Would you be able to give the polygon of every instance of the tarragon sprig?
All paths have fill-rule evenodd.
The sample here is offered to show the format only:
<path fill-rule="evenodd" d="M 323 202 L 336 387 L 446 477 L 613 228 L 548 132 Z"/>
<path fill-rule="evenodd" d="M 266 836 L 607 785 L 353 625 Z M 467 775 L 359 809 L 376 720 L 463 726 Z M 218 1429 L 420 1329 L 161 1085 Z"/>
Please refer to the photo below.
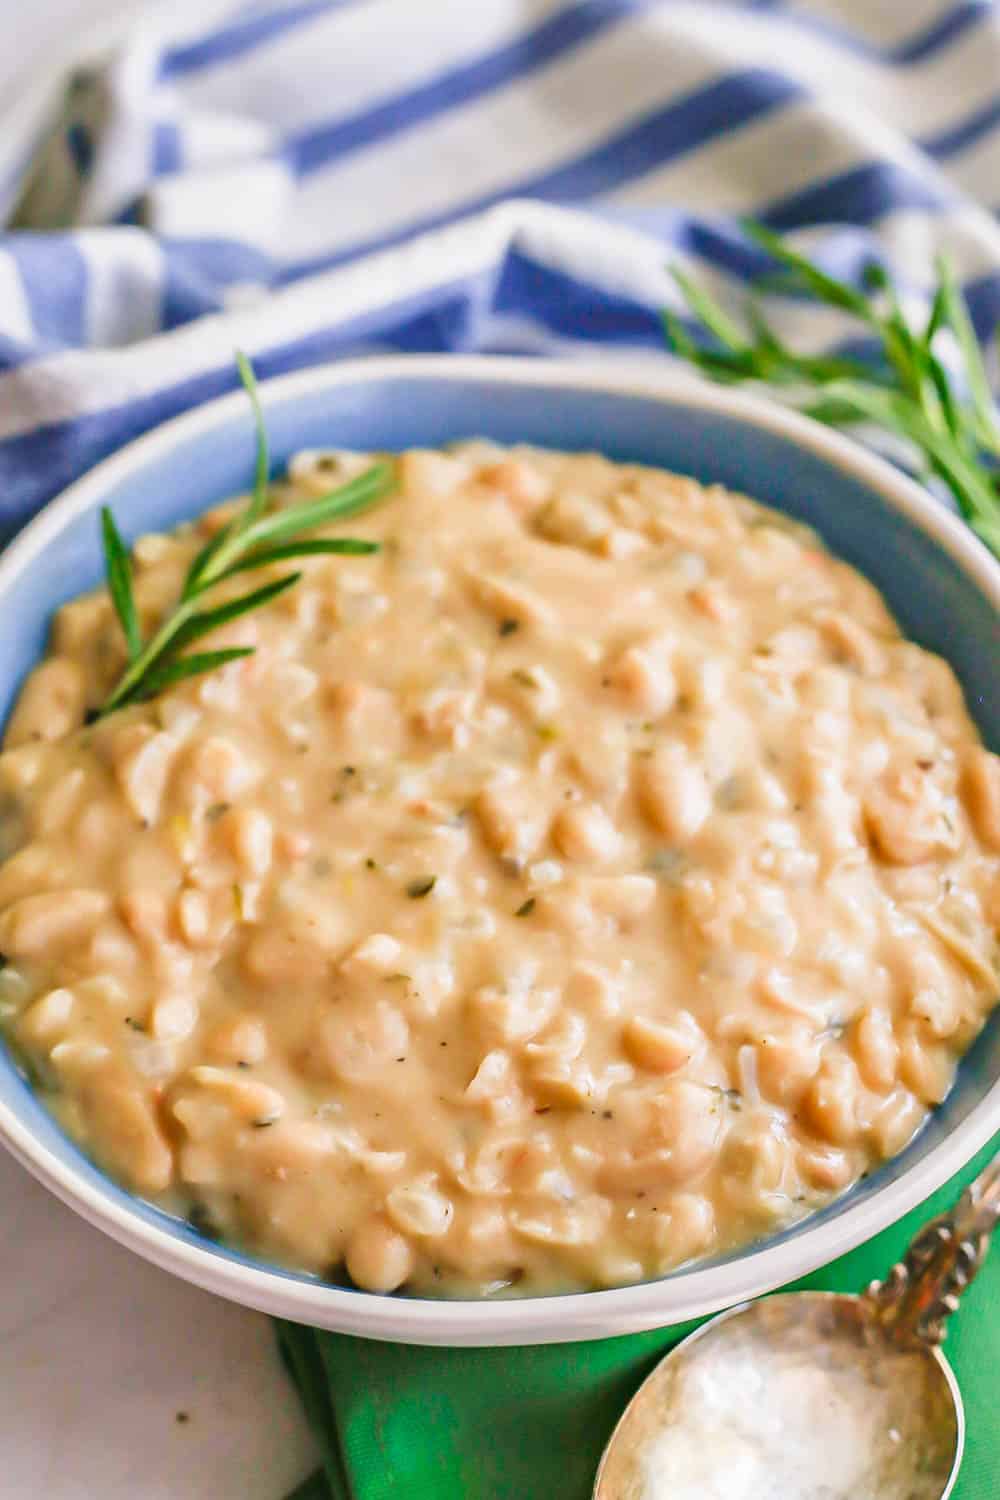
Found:
<path fill-rule="evenodd" d="M 755 296 L 748 299 L 745 331 L 700 284 L 675 267 L 672 272 L 686 304 L 710 342 L 695 342 L 675 314 L 664 312 L 665 332 L 673 350 L 715 380 L 727 383 L 755 382 L 779 388 L 794 406 L 824 423 L 841 428 L 869 423 L 901 439 L 919 455 L 926 473 L 935 475 L 947 486 L 971 528 L 1000 557 L 1000 484 L 996 467 L 1000 454 L 1000 424 L 980 346 L 950 262 L 943 254 L 936 262 L 937 284 L 928 317 L 917 328 L 907 319 L 889 274 L 877 262 L 868 267 L 862 291 L 831 276 L 762 225 L 745 223 L 745 233 L 766 251 L 780 269 L 782 288 L 810 297 L 858 319 L 878 347 L 873 363 L 845 355 L 803 355 L 788 347 L 768 323 Z M 956 374 L 949 370 L 934 347 L 943 331 L 951 332 L 962 366 Z"/>
<path fill-rule="evenodd" d="M 269 510 L 269 456 L 267 435 L 254 372 L 245 355 L 236 355 L 240 376 L 253 408 L 256 438 L 256 460 L 253 492 L 246 506 L 212 537 L 191 562 L 177 602 L 148 640 L 144 641 L 134 597 L 130 557 L 109 508 L 101 511 L 103 549 L 108 589 L 125 638 L 128 656 L 125 669 L 96 716 L 101 717 L 126 705 L 148 699 L 177 681 L 209 671 L 254 652 L 250 646 L 181 654 L 196 641 L 233 619 L 267 604 L 300 580 L 300 572 L 288 573 L 260 587 L 212 606 L 204 598 L 216 585 L 240 573 L 294 558 L 319 554 L 366 555 L 378 551 L 378 543 L 346 537 L 312 538 L 304 534 L 356 514 L 387 494 L 393 483 L 392 464 L 381 463 L 325 495 L 280 509 Z"/>

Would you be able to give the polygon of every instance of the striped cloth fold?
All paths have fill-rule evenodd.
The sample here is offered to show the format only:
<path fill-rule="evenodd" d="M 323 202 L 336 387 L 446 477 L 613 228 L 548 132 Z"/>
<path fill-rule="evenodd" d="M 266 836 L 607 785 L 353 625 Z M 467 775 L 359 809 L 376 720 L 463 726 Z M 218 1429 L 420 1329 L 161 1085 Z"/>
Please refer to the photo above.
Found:
<path fill-rule="evenodd" d="M 17 118 L 0 133 L 0 537 L 11 532 L 85 468 L 157 422 L 236 385 L 233 348 L 246 348 L 263 376 L 337 356 L 382 350 L 448 350 L 664 358 L 659 309 L 678 305 L 667 259 L 695 270 L 723 300 L 734 300 L 763 264 L 736 227 L 746 213 L 788 233 L 833 272 L 855 281 L 874 256 L 891 265 L 915 308 L 926 302 L 936 252 L 947 247 L 964 283 L 978 333 L 985 338 L 1000 317 L 1000 14 L 992 0 L 744 0 L 424 0 L 263 0 L 241 4 L 176 2 L 138 22 L 114 56 L 75 74 L 42 141 L 27 140 Z M 834 312 L 775 297 L 770 313 L 789 339 L 812 351 L 856 342 L 857 331 Z"/>

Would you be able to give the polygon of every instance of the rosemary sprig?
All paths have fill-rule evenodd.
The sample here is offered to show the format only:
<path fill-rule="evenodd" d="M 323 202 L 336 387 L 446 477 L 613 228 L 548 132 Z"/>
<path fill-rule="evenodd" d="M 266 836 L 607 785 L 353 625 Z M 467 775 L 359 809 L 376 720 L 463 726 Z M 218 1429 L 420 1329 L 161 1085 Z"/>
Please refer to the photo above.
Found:
<path fill-rule="evenodd" d="M 127 644 L 127 667 L 97 713 L 100 718 L 121 707 L 150 698 L 175 682 L 211 671 L 231 661 L 254 653 L 251 646 L 181 654 L 188 646 L 228 622 L 268 603 L 300 580 L 300 572 L 290 572 L 258 588 L 206 608 L 205 595 L 218 584 L 242 572 L 299 557 L 321 554 L 366 555 L 378 551 L 378 543 L 349 537 L 313 538 L 303 534 L 362 511 L 387 494 L 393 483 L 392 465 L 381 463 L 326 495 L 281 509 L 269 510 L 269 456 L 266 430 L 254 372 L 244 354 L 237 354 L 238 371 L 253 408 L 256 437 L 254 490 L 246 506 L 212 537 L 191 562 L 176 604 L 147 641 L 143 638 L 134 596 L 130 558 L 110 509 L 103 508 L 101 518 L 107 586 Z"/>
<path fill-rule="evenodd" d="M 807 356 L 790 349 L 769 325 L 754 295 L 748 299 L 745 330 L 705 289 L 675 267 L 672 273 L 686 304 L 708 342 L 694 341 L 676 315 L 664 311 L 665 336 L 674 351 L 716 381 L 731 383 L 754 382 L 781 389 L 785 398 L 803 412 L 829 425 L 844 428 L 871 424 L 905 441 L 918 455 L 924 474 L 943 480 L 974 532 L 1000 557 L 1000 422 L 978 342 L 965 301 L 947 256 L 936 260 L 937 285 L 927 322 L 915 328 L 905 315 L 892 280 L 880 264 L 870 265 L 861 291 L 829 275 L 765 227 L 750 221 L 743 226 L 748 237 L 766 251 L 780 273 L 780 286 L 840 310 L 862 323 L 878 348 L 874 362 L 846 356 Z M 957 377 L 946 367 L 934 345 L 950 331 L 962 363 Z"/>

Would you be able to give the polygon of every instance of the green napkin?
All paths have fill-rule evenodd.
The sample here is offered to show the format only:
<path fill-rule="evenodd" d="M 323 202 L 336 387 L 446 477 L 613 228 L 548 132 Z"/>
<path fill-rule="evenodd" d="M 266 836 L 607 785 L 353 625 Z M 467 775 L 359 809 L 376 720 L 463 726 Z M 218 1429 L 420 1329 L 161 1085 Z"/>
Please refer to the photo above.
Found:
<path fill-rule="evenodd" d="M 559 1345 L 487 1349 L 443 1349 L 393 1345 L 322 1332 L 283 1322 L 277 1326 L 281 1348 L 323 1452 L 325 1465 L 288 1500 L 585 1500 L 589 1500 L 599 1455 L 630 1396 L 663 1353 L 697 1324 L 693 1323 L 627 1337 Z M 1000 1230 L 987 1262 L 951 1323 L 946 1348 L 963 1393 L 967 1423 L 965 1459 L 953 1500 L 998 1500 L 1000 1486 Z M 1000 1135 L 965 1169 L 917 1210 L 863 1246 L 794 1285 L 801 1287 L 860 1292 L 872 1278 L 884 1276 L 922 1222 L 949 1205 L 1000 1145 Z"/>

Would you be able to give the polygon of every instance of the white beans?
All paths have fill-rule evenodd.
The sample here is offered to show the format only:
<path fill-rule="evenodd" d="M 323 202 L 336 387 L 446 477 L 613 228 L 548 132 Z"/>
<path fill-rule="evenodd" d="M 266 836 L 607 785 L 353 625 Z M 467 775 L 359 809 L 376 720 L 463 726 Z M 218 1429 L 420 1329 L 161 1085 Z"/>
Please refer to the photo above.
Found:
<path fill-rule="evenodd" d="M 756 1065 L 758 1085 L 765 1098 L 781 1104 L 796 1104 L 820 1068 L 820 1048 L 813 1034 L 802 1025 L 784 1032 L 761 1036 L 756 1043 Z"/>
<path fill-rule="evenodd" d="M 0 867 L 0 912 L 22 897 L 44 892 L 50 883 L 54 874 L 51 850 L 42 842 L 27 844 Z"/>
<path fill-rule="evenodd" d="M 649 1279 L 704 1254 L 723 1254 L 820 1206 L 903 1146 L 951 1085 L 956 1064 L 997 1001 L 996 930 L 1000 917 L 1000 761 L 980 744 L 951 669 L 901 637 L 875 591 L 803 530 L 718 487 L 603 458 L 473 442 L 397 457 L 393 492 L 349 527 L 378 545 L 372 555 L 312 554 L 295 589 L 214 632 L 210 645 L 252 647 L 249 656 L 86 724 L 124 665 L 124 639 L 106 590 L 61 609 L 48 658 L 28 680 L 0 757 L 0 1025 L 32 1067 L 67 1130 L 113 1175 L 170 1211 L 204 1213 L 214 1232 L 264 1258 L 384 1294 L 537 1294 Z M 191 559 L 244 502 L 232 499 L 175 534 L 141 539 L 133 561 L 137 601 L 147 635 L 175 601 Z M 366 470 L 368 454 L 313 449 L 271 487 L 276 511 Z M 216 585 L 220 606 L 248 587 L 237 575 Z"/>
<path fill-rule="evenodd" d="M 272 1124 L 284 1114 L 286 1106 L 283 1095 L 271 1086 L 240 1074 L 209 1065 L 200 1065 L 191 1069 L 190 1076 L 191 1081 L 218 1098 L 240 1118 L 261 1126 Z"/>
<path fill-rule="evenodd" d="M 65 987 L 50 992 L 29 1006 L 22 1019 L 20 1029 L 23 1038 L 37 1044 L 45 1044 L 63 1034 L 70 1020 L 75 1002 L 75 997 L 72 991 Z"/>
<path fill-rule="evenodd" d="M 891 1089 L 895 1083 L 899 1056 L 899 1049 L 894 1033 L 892 1019 L 886 1010 L 869 1006 L 858 1023 L 855 1041 L 855 1053 L 862 1077 L 869 1087 L 879 1092 L 885 1092 Z"/>
<path fill-rule="evenodd" d="M 60 891 L 29 896 L 17 901 L 0 914 L 0 951 L 18 957 L 32 957 L 79 941 L 90 932 L 109 908 L 109 898 L 102 890 L 68 889 Z"/>
<path fill-rule="evenodd" d="M 635 924 L 653 909 L 657 895 L 657 880 L 650 875 L 636 874 L 591 879 L 586 886 L 587 896 L 594 908 L 613 917 L 625 927 Z"/>
<path fill-rule="evenodd" d="M 151 1034 L 159 1041 L 175 1042 L 185 1040 L 195 1028 L 198 1018 L 198 1007 L 193 997 L 186 993 L 165 996 L 154 1004 L 151 1015 L 150 1028 Z"/>
<path fill-rule="evenodd" d="M 679 746 L 655 752 L 648 760 L 641 761 L 637 768 L 637 789 L 641 809 L 654 829 L 672 839 L 684 842 L 696 835 L 706 820 L 711 809 L 711 798 L 703 772 L 684 753 Z"/>
<path fill-rule="evenodd" d="M 212 1054 L 224 1061 L 246 1068 L 264 1061 L 268 1054 L 268 1042 L 266 1028 L 260 1020 L 247 1016 L 239 1016 L 218 1027 L 212 1034 L 210 1043 Z"/>
<path fill-rule="evenodd" d="M 963 791 L 968 808 L 979 837 L 988 848 L 1000 852 L 1000 757 L 992 754 L 980 746 L 973 746 L 968 750 L 964 770 Z"/>
<path fill-rule="evenodd" d="M 604 810 L 595 804 L 568 806 L 559 812 L 553 826 L 553 837 L 561 853 L 573 860 L 586 863 L 603 863 L 613 860 L 621 850 L 622 839 Z"/>
<path fill-rule="evenodd" d="M 711 1202 L 705 1197 L 689 1192 L 671 1194 L 666 1211 L 655 1215 L 654 1241 L 661 1257 L 660 1270 L 666 1271 L 706 1251 L 711 1247 L 716 1233 L 715 1214 Z"/>
<path fill-rule="evenodd" d="M 394 1291 L 406 1282 L 414 1268 L 415 1258 L 409 1241 L 381 1218 L 376 1216 L 358 1227 L 349 1240 L 346 1256 L 347 1269 L 353 1281 L 365 1290 L 384 1294 Z"/>
<path fill-rule="evenodd" d="M 231 823 L 233 851 L 242 869 L 252 877 L 259 878 L 267 874 L 272 862 L 273 834 L 272 820 L 260 809 L 248 808 L 235 813 Z"/>
<path fill-rule="evenodd" d="M 468 1104 L 484 1107 L 487 1113 L 497 1120 L 505 1119 L 515 1111 L 519 1102 L 520 1093 L 513 1061 L 509 1052 L 501 1048 L 493 1048 L 482 1057 L 472 1078 L 464 1090 L 463 1099 Z"/>
<path fill-rule="evenodd" d="M 699 1048 L 701 1040 L 694 1022 L 688 1016 L 686 1025 L 670 1026 L 652 1019 L 636 1016 L 627 1021 L 623 1030 L 623 1043 L 627 1054 L 638 1066 L 657 1073 L 673 1073 L 689 1063 Z"/>
<path fill-rule="evenodd" d="M 16 708 L 6 728 L 5 745 L 10 748 L 36 741 L 56 741 L 82 722 L 84 710 L 84 677 L 79 665 L 70 658 L 57 656 L 46 661 L 32 673 L 22 691 Z"/>
<path fill-rule="evenodd" d="M 110 746 L 115 773 L 127 804 L 143 824 L 151 824 L 158 819 L 169 773 L 179 746 L 171 735 L 156 732 L 147 723 L 129 724 L 115 736 Z"/>
<path fill-rule="evenodd" d="M 887 861 L 903 865 L 915 864 L 940 855 L 953 840 L 952 828 L 936 788 L 918 767 L 904 771 L 891 771 L 869 793 L 863 808 L 869 835 L 878 854 Z"/>
<path fill-rule="evenodd" d="M 109 1159 L 115 1171 L 142 1193 L 163 1192 L 170 1184 L 174 1171 L 173 1155 L 154 1114 L 151 1104 L 138 1088 L 98 1076 L 89 1078 L 83 1093 L 83 1106 L 93 1141 L 101 1155 Z"/>
<path fill-rule="evenodd" d="M 504 1043 L 519 1043 L 529 1040 L 545 1027 L 556 1013 L 560 999 L 558 990 L 527 984 L 510 983 L 504 987 L 486 986 L 473 993 L 470 1003 L 476 1017 L 484 1026 L 489 1035 Z"/>
<path fill-rule="evenodd" d="M 722 1122 L 718 1096 L 711 1090 L 694 1083 L 671 1081 L 653 1102 L 654 1131 L 668 1152 L 663 1180 L 673 1183 L 684 1183 L 696 1177 L 708 1167 L 718 1152 Z"/>
<path fill-rule="evenodd" d="M 510 458 L 496 463 L 488 464 L 479 470 L 477 477 L 480 484 L 495 488 L 502 492 L 515 511 L 521 514 L 528 514 L 547 498 L 551 487 L 549 479 L 534 465 L 524 459 Z"/>
<path fill-rule="evenodd" d="M 673 706 L 677 696 L 677 684 L 669 661 L 670 643 L 668 639 L 655 639 L 627 647 L 617 658 L 609 672 L 609 681 L 634 711 L 652 717 L 663 715 Z"/>
<path fill-rule="evenodd" d="M 532 807 L 526 790 L 515 781 L 505 779 L 496 781 L 484 787 L 476 799 L 475 808 L 483 837 L 489 848 L 499 855 L 513 860 L 524 861 L 533 853 L 541 836 L 542 819 Z"/>
<path fill-rule="evenodd" d="M 420 1182 L 394 1188 L 386 1197 L 386 1210 L 396 1227 L 405 1233 L 418 1237 L 438 1238 L 447 1233 L 454 1215 L 454 1207 L 450 1200 L 435 1189 L 431 1182 Z"/>
<path fill-rule="evenodd" d="M 856 1068 L 849 1058 L 840 1053 L 826 1058 L 823 1067 L 805 1095 L 805 1114 L 810 1125 L 820 1137 L 835 1145 L 851 1144 L 856 1138 L 858 1129 L 857 1110 L 858 1081 Z"/>
<path fill-rule="evenodd" d="M 943 1100 L 951 1084 L 954 1070 L 953 1058 L 939 1045 L 921 1041 L 917 1036 L 911 1035 L 904 1038 L 900 1047 L 900 1079 L 916 1097 L 927 1104 L 937 1104 Z"/>
<path fill-rule="evenodd" d="M 320 1045 L 334 1075 L 349 1079 L 365 1078 L 391 1065 L 399 1058 L 405 1059 L 409 1043 L 409 1029 L 406 1019 L 398 1009 L 383 999 L 370 1008 L 343 1014 L 335 1012 L 325 1019 L 320 1028 Z"/>

